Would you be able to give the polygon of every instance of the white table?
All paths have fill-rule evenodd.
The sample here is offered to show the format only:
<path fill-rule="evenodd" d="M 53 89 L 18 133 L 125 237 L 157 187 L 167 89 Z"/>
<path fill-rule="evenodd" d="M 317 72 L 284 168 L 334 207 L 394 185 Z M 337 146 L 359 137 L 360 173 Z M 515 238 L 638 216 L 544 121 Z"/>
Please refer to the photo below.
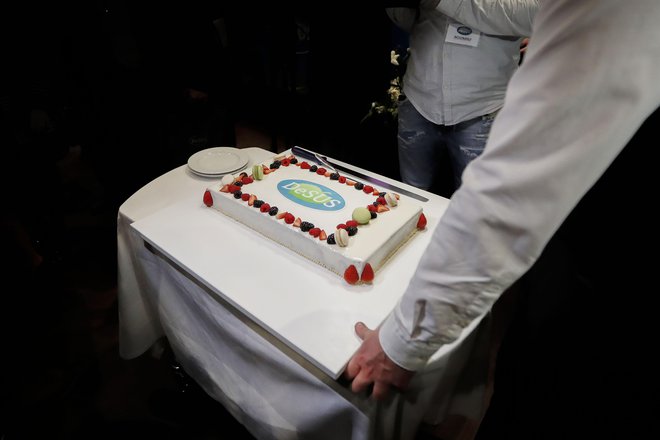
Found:
<path fill-rule="evenodd" d="M 295 332 L 287 332 L 274 326 L 265 326 L 258 304 L 235 302 L 231 293 L 244 283 L 266 282 L 257 276 L 247 279 L 229 259 L 222 264 L 226 272 L 238 274 L 229 281 L 211 280 L 186 266 L 190 257 L 178 258 L 179 247 L 171 239 L 172 233 L 185 244 L 184 250 L 197 245 L 202 253 L 218 240 L 202 240 L 186 228 L 186 221 L 198 222 L 201 194 L 215 180 L 196 176 L 183 165 L 156 179 L 131 196 L 118 210 L 118 234 L 120 355 L 127 360 L 143 354 L 164 335 L 184 369 L 207 393 L 220 402 L 256 437 L 262 439 L 412 439 L 422 421 L 433 424 L 439 423 L 449 414 L 458 414 L 470 420 L 478 420 L 482 412 L 486 370 L 484 325 L 473 324 L 460 340 L 436 353 L 425 370 L 416 375 L 409 390 L 386 403 L 375 403 L 363 395 L 354 395 L 338 376 L 349 357 L 360 344 L 351 326 L 358 318 L 371 326 L 377 326 L 387 313 L 370 313 L 369 294 L 381 294 L 380 306 L 390 310 L 400 295 L 448 201 L 432 194 L 419 191 L 431 200 L 423 206 L 429 222 L 426 235 L 416 239 L 404 262 L 407 270 L 390 268 L 377 275 L 384 279 L 355 296 L 355 285 L 347 292 L 359 299 L 349 313 L 321 312 L 317 315 L 318 331 L 311 327 L 300 340 Z M 293 261 L 304 268 L 304 282 L 327 289 L 327 294 L 343 294 L 347 288 L 342 279 L 306 261 Z M 131 225 L 134 221 L 153 229 L 156 222 L 165 223 L 165 229 L 156 228 L 155 239 L 149 244 Z M 251 164 L 268 161 L 274 153 L 254 147 L 245 149 Z M 249 257 L 244 250 L 236 249 L 236 262 Z M 375 175 L 381 180 L 413 189 L 383 176 Z M 407 273 L 396 279 L 387 270 Z M 274 244 L 266 252 L 284 252 Z M 278 283 L 272 284 L 273 295 L 278 295 Z M 274 305 L 266 303 L 265 310 Z"/>

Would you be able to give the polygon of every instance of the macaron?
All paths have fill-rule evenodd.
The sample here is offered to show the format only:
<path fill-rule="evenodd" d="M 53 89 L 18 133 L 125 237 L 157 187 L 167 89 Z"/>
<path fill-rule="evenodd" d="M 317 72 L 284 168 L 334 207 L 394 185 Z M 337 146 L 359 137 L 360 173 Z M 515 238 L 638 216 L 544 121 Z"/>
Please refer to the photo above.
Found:
<path fill-rule="evenodd" d="M 221 182 L 223 183 L 221 184 L 228 185 L 233 184 L 235 180 L 234 176 L 230 174 L 227 174 L 223 176 Z"/>
<path fill-rule="evenodd" d="M 397 206 L 398 202 L 397 198 L 396 198 L 395 194 L 391 193 L 386 193 L 385 196 L 384 195 L 386 201 L 389 206 L 393 207 Z"/>
<path fill-rule="evenodd" d="M 335 240 L 336 243 L 341 247 L 345 247 L 347 246 L 349 241 L 349 237 L 348 232 L 344 229 L 341 228 L 336 230 L 334 234 Z"/>
<path fill-rule="evenodd" d="M 262 164 L 254 164 L 252 168 L 252 175 L 255 180 L 262 180 L 264 176 Z"/>
<path fill-rule="evenodd" d="M 369 210 L 365 207 L 358 207 L 353 210 L 352 215 L 352 219 L 356 221 L 359 224 L 363 225 L 368 224 L 371 219 L 371 214 Z"/>

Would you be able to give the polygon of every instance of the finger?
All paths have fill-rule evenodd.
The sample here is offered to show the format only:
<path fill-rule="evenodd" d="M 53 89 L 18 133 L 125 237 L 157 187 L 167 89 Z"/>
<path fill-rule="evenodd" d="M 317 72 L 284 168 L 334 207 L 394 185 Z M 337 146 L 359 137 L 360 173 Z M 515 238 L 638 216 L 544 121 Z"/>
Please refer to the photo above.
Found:
<path fill-rule="evenodd" d="M 366 378 L 366 376 L 362 371 L 360 375 L 359 373 L 351 383 L 351 388 L 354 393 L 359 393 L 367 389 L 371 385 L 372 381 Z"/>
<path fill-rule="evenodd" d="M 390 392 L 390 387 L 386 382 L 375 381 L 372 393 L 372 397 L 376 400 L 385 400 L 389 396 Z"/>
<path fill-rule="evenodd" d="M 357 356 L 353 356 L 349 361 L 344 373 L 345 377 L 349 380 L 353 379 L 359 373 L 360 369 L 359 363 L 357 359 Z"/>
<path fill-rule="evenodd" d="M 363 322 L 357 322 L 355 325 L 355 331 L 358 336 L 359 337 L 363 340 L 367 338 L 373 331 L 368 328 Z"/>

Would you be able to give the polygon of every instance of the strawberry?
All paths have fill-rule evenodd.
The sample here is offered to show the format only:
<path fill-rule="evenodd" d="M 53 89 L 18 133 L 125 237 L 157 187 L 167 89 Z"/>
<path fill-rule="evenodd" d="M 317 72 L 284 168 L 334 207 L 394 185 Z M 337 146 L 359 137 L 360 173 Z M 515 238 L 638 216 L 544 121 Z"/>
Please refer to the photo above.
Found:
<path fill-rule="evenodd" d="M 354 265 L 350 265 L 345 271 L 344 274 L 344 278 L 346 282 L 352 285 L 357 283 L 359 280 L 359 275 Z"/>
<path fill-rule="evenodd" d="M 204 204 L 208 207 L 211 207 L 213 204 L 213 198 L 209 190 L 206 190 L 203 196 L 203 200 Z"/>
<path fill-rule="evenodd" d="M 425 229 L 425 228 L 427 224 L 427 220 L 424 214 L 422 213 L 421 213 L 417 224 L 417 228 L 421 230 Z"/>
<path fill-rule="evenodd" d="M 374 277 L 374 272 L 370 264 L 368 262 L 363 269 L 362 276 L 361 274 L 361 279 L 363 282 L 367 282 L 369 283 L 373 281 Z"/>

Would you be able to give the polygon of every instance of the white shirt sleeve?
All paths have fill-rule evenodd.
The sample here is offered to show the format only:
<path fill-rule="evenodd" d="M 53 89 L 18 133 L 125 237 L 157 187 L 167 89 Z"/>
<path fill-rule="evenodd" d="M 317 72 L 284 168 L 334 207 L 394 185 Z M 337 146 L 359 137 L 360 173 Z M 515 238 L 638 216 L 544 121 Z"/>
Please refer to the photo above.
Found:
<path fill-rule="evenodd" d="M 463 176 L 463 184 L 454 195 L 429 244 L 405 293 L 380 330 L 380 341 L 386 354 L 400 366 L 415 371 L 423 368 L 429 357 L 444 344 L 454 341 L 471 321 L 487 312 L 500 294 L 530 268 L 554 233 L 582 197 L 600 177 L 644 121 L 660 104 L 660 3 L 656 0 L 637 0 L 633 3 L 616 0 L 542 0 L 525 62 L 511 80 L 504 106 L 495 120 L 485 152 L 467 167 Z"/>

